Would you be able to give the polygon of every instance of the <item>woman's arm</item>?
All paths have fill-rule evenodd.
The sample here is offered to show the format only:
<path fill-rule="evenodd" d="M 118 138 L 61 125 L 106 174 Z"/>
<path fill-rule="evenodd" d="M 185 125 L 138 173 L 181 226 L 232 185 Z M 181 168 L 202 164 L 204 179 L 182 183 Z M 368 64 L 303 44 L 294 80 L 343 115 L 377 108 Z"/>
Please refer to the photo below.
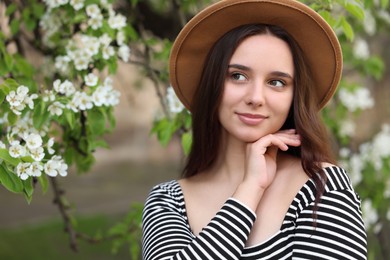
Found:
<path fill-rule="evenodd" d="M 296 229 L 293 253 L 293 257 L 305 259 L 367 259 L 367 238 L 361 214 L 359 197 L 355 194 L 353 190 L 334 190 L 325 193 L 322 197 L 316 212 L 316 218 L 313 219 L 313 204 L 302 210 L 296 222 L 297 226 Z"/>
<path fill-rule="evenodd" d="M 145 205 L 143 216 L 143 231 L 142 252 L 144 260 L 181 259 L 239 259 L 255 219 L 255 214 L 245 206 L 238 201 L 232 198 L 228 199 L 221 209 L 205 228 L 201 231 L 199 235 L 195 238 L 191 232 L 185 219 L 178 209 L 175 201 L 168 193 L 155 189 L 149 197 Z"/>

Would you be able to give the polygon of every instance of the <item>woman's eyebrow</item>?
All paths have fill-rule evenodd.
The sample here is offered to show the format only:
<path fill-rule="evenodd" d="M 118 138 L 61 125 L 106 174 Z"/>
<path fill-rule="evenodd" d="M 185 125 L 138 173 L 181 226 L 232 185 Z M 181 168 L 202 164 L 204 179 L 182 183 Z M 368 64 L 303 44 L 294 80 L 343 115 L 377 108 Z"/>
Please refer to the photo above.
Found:
<path fill-rule="evenodd" d="M 281 77 L 292 79 L 293 79 L 293 76 L 286 72 L 278 71 L 273 71 L 269 74 L 272 76 Z M 250 71 L 253 70 L 249 67 L 244 65 L 238 64 L 230 64 L 229 63 L 228 68 L 233 68 L 245 71 Z"/>
<path fill-rule="evenodd" d="M 251 69 L 251 68 L 244 65 L 236 64 L 232 64 L 228 65 L 228 68 L 234 68 L 245 71 L 250 71 Z"/>
<path fill-rule="evenodd" d="M 291 79 L 293 79 L 293 76 L 288 73 L 280 71 L 273 71 L 269 74 L 273 76 L 288 78 Z"/>

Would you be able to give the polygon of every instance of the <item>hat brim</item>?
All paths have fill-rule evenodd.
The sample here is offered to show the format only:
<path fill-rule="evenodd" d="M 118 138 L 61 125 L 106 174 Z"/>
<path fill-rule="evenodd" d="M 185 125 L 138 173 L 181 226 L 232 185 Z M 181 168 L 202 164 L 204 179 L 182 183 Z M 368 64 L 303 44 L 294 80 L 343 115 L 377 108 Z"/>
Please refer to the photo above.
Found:
<path fill-rule="evenodd" d="M 297 42 L 303 51 L 311 70 L 319 103 L 319 109 L 325 106 L 334 93 L 340 80 L 342 72 L 342 54 L 339 42 L 333 30 L 319 14 L 304 4 L 293 0 L 225 0 L 216 3 L 206 8 L 191 19 L 180 32 L 173 45 L 170 56 L 170 81 L 178 97 L 186 108 L 191 111 L 192 98 L 199 83 L 205 60 L 212 46 L 227 32 L 239 26 L 247 24 L 265 24 L 276 25 L 287 31 Z"/>

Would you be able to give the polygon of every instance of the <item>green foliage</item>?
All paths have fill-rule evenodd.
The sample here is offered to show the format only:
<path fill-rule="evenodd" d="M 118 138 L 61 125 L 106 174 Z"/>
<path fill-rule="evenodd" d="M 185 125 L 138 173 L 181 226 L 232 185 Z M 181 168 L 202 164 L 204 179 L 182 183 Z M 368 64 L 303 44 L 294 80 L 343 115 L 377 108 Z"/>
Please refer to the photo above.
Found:
<path fill-rule="evenodd" d="M 133 204 L 124 220 L 118 223 L 109 229 L 108 234 L 109 235 L 114 237 L 113 241 L 112 252 L 115 254 L 117 254 L 120 248 L 124 246 L 129 245 L 129 252 L 132 259 L 141 259 L 141 250 L 140 252 L 141 244 L 141 224 L 143 204 Z"/>
<path fill-rule="evenodd" d="M 118 1 L 108 1 L 108 5 L 104 5 L 98 0 L 86 0 L 79 10 L 70 3 L 48 7 L 43 1 L 29 0 L 21 2 L 5 1 L 5 15 L 9 20 L 9 33 L 0 32 L 0 141 L 0 184 L 13 193 L 22 194 L 30 203 L 37 182 L 45 193 L 49 187 L 48 167 L 60 167 L 50 174 L 66 175 L 65 167 L 74 166 L 79 173 L 89 172 L 95 161 L 94 154 L 98 148 L 109 148 L 103 137 L 115 129 L 114 102 L 102 104 L 98 99 L 91 102 L 81 97 L 96 98 L 100 92 L 114 94 L 110 80 L 100 78 L 106 74 L 116 74 L 120 59 L 127 60 L 126 45 L 132 46 L 132 60 L 153 83 L 161 103 L 163 115 L 154 121 L 151 132 L 165 147 L 177 136 L 186 155 L 190 152 L 192 143 L 191 116 L 187 110 L 178 108 L 169 96 L 168 60 L 172 42 L 169 33 L 153 30 L 146 30 L 144 18 L 138 13 L 141 0 L 129 0 L 117 6 L 122 9 L 116 13 L 110 4 Z M 352 158 L 359 158 L 362 165 L 356 187 L 364 202 L 369 201 L 372 207 L 370 211 L 377 213 L 377 219 L 368 225 L 369 259 L 380 259 L 384 250 L 382 234 L 390 231 L 387 216 L 390 203 L 390 195 L 384 199 L 383 194 L 390 191 L 390 155 L 380 157 L 372 151 L 386 136 L 387 132 L 385 128 L 365 143 L 360 145 L 351 135 L 345 133 L 343 122 L 357 120 L 364 107 L 353 109 L 342 99 L 341 93 L 353 94 L 368 88 L 362 85 L 368 81 L 376 82 L 383 78 L 385 71 L 385 64 L 381 56 L 356 50 L 359 42 L 368 46 L 375 33 L 371 30 L 388 32 L 390 26 L 382 16 L 382 12 L 388 12 L 389 0 L 301 0 L 316 10 L 336 31 L 343 48 L 345 74 L 335 98 L 323 112 L 324 119 L 339 150 L 346 149 L 351 153 L 339 159 L 354 172 Z M 124 246 L 128 246 L 130 255 L 135 259 L 139 258 L 140 228 L 142 205 L 134 205 L 124 220 L 115 225 L 107 233 L 98 231 L 93 239 L 102 240 L 106 235 L 114 237 L 112 250 L 114 254 Z M 152 12 L 161 14 L 162 20 L 175 16 L 174 24 L 182 23 L 212 1 L 208 0 L 194 0 L 172 1 L 154 0 L 142 2 L 148 4 Z M 10 148 L 16 148 L 15 139 L 22 147 L 27 147 L 27 136 L 33 133 L 40 133 L 44 157 L 38 160 L 31 154 L 33 149 L 26 149 L 31 153 L 20 156 L 11 153 Z M 35 60 L 28 60 L 22 42 L 27 44 L 37 52 L 46 57 L 49 65 L 35 64 Z M 43 167 L 39 176 L 25 175 L 16 168 L 22 163 L 30 165 L 36 162 Z M 98 5 L 102 19 L 100 24 L 92 19 L 85 6 Z M 109 22 L 112 13 L 128 15 L 123 26 Z M 12 105 L 12 98 L 25 90 L 22 85 L 29 89 L 21 105 Z M 92 74 L 98 77 L 97 83 L 90 83 L 86 78 Z M 75 92 L 60 89 L 70 85 L 67 81 L 71 83 Z M 65 198 L 61 198 L 62 205 L 69 206 Z M 27 123 L 29 132 L 20 131 Z M 83 56 L 87 50 L 94 54 L 87 57 Z M 79 100 L 80 104 L 75 107 L 74 100 Z M 119 21 L 125 17 L 117 15 Z M 112 99 L 119 98 L 113 94 Z M 57 1 L 46 1 L 52 4 Z"/>

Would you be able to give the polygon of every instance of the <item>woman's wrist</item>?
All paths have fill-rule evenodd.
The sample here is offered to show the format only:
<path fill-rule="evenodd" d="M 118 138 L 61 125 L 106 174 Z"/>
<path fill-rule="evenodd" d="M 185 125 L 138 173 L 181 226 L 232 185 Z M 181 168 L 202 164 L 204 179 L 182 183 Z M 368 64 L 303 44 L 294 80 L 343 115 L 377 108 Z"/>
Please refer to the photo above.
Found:
<path fill-rule="evenodd" d="M 243 181 L 237 188 L 232 197 L 237 200 L 244 204 L 255 212 L 265 190 L 265 189 L 256 184 L 252 182 L 247 181 Z"/>

